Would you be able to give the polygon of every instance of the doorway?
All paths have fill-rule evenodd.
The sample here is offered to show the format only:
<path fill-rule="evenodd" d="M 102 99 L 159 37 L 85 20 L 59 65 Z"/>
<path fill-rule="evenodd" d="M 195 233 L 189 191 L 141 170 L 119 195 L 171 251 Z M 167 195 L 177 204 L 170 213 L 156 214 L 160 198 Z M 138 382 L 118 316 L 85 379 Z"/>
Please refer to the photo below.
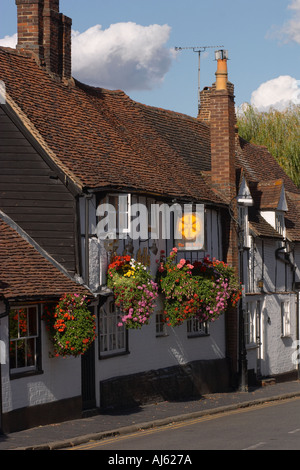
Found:
<path fill-rule="evenodd" d="M 96 406 L 95 383 L 95 342 L 93 342 L 81 359 L 81 365 L 82 371 L 81 375 L 82 383 L 82 403 L 83 411 L 94 409 Z"/>

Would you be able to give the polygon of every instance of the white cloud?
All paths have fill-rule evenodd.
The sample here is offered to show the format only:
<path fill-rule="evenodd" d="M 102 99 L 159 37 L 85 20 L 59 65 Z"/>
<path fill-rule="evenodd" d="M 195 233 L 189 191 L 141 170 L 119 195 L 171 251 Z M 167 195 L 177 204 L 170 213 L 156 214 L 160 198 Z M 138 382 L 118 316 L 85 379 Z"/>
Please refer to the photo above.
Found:
<path fill-rule="evenodd" d="M 282 27 L 278 29 L 275 29 L 275 36 L 281 37 L 285 42 L 293 41 L 300 44 L 300 0 L 291 0 L 291 2 L 288 6 L 288 9 L 292 11 L 292 15 L 290 19 L 284 23 Z"/>
<path fill-rule="evenodd" d="M 73 55 L 72 64 L 74 76 L 85 83 L 106 88 L 120 88 L 124 90 L 132 90 L 151 89 L 161 84 L 171 65 L 174 53 L 165 46 L 170 34 L 170 27 L 166 25 L 159 25 L 141 26 L 131 22 L 114 24 L 104 31 L 100 25 L 94 26 L 82 33 L 73 32 Z"/>
<path fill-rule="evenodd" d="M 169 38 L 171 29 L 168 25 L 157 25 L 143 26 L 130 22 L 114 24 L 104 31 L 100 25 L 96 25 L 81 33 L 76 31 L 72 31 L 72 60 L 73 76 L 79 80 L 90 85 L 113 89 L 121 89 L 126 91 L 152 89 L 162 83 L 168 71 L 175 56 L 175 52 L 168 48 L 166 44 Z M 0 40 L 0 46 L 15 47 L 17 42 L 17 34 L 10 36 L 6 36 Z"/>
<path fill-rule="evenodd" d="M 11 36 L 6 36 L 2 39 L 0 39 L 0 46 L 15 48 L 17 43 L 17 33 Z"/>
<path fill-rule="evenodd" d="M 285 109 L 292 104 L 300 104 L 300 81 L 288 75 L 284 75 L 268 81 L 260 85 L 257 90 L 254 91 L 251 96 L 251 105 L 262 111 L 268 111 L 271 107 L 280 111 Z"/>

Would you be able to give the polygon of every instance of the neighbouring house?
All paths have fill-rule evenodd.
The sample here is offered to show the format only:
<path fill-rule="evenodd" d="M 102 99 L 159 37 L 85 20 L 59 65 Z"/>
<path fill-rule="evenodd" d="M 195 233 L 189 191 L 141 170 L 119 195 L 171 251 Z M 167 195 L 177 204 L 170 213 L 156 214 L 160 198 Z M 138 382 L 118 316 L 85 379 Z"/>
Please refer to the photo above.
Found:
<path fill-rule="evenodd" d="M 227 58 L 223 51 L 218 51 L 216 82 L 202 91 L 200 112 L 197 118 L 133 102 L 123 91 L 112 91 L 84 85 L 71 77 L 71 20 L 59 12 L 59 0 L 16 0 L 18 15 L 18 43 L 16 49 L 0 47 L 0 79 L 5 86 L 5 98 L 0 106 L 0 170 L 1 260 L 7 260 L 9 270 L 0 269 L 0 336 L 6 355 L 1 364 L 2 386 L 2 420 L 7 431 L 49 422 L 49 410 L 68 410 L 68 415 L 78 416 L 85 410 L 135 405 L 155 400 L 197 397 L 204 393 L 228 390 L 242 382 L 275 376 L 279 379 L 298 376 L 298 367 L 293 358 L 299 327 L 299 240 L 300 192 L 265 148 L 250 144 L 239 137 L 236 122 L 233 85 L 228 81 Z M 165 320 L 163 296 L 159 296 L 149 323 L 138 329 L 127 329 L 120 321 L 123 313 L 114 301 L 114 293 L 108 286 L 107 271 L 114 254 L 129 255 L 145 266 L 155 280 L 162 250 L 167 256 L 175 246 L 178 258 L 198 264 L 209 256 L 232 265 L 243 286 L 243 295 L 238 307 L 232 306 L 214 322 L 189 319 L 172 328 Z M 58 299 L 62 292 L 82 292 L 90 294 L 96 318 L 97 339 L 82 358 L 49 358 L 49 340 L 39 307 Z M 18 370 L 8 353 L 11 336 L 8 320 L 10 314 L 21 302 L 21 307 L 33 306 L 40 326 L 38 361 Z M 175 231 L 182 209 L 192 222 L 199 215 L 200 238 L 195 240 Z"/>
<path fill-rule="evenodd" d="M 63 360 L 51 356 L 51 347 L 46 330 L 42 325 L 41 319 L 46 305 L 53 302 L 58 302 L 63 294 L 76 292 L 94 300 L 89 290 L 75 282 L 65 269 L 36 244 L 27 234 L 8 217 L 0 211 L 0 252 L 1 274 L 0 310 L 1 376 L 1 427 L 2 431 L 18 430 L 35 425 L 79 416 L 83 405 L 82 382 L 85 378 L 85 367 L 75 358 Z"/>

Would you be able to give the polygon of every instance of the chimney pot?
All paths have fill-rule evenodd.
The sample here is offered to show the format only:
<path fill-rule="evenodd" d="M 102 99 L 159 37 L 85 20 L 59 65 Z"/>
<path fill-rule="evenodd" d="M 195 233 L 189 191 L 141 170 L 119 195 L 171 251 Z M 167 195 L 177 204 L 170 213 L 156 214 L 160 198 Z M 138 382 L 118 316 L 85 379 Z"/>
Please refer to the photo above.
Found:
<path fill-rule="evenodd" d="M 228 51 L 224 50 L 220 50 L 215 52 L 215 57 L 217 61 L 216 82 L 216 89 L 219 90 L 226 90 L 227 88 L 228 76 L 227 65 L 228 55 Z"/>

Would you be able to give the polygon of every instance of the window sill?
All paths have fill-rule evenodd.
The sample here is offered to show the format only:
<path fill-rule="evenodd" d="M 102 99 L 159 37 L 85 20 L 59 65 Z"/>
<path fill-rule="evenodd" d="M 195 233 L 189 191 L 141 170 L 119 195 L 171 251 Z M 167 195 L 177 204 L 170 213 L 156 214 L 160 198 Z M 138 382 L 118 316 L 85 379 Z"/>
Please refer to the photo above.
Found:
<path fill-rule="evenodd" d="M 246 349 L 249 350 L 253 350 L 258 348 L 258 344 L 253 342 L 254 343 L 250 343 L 246 345 Z"/>
<path fill-rule="evenodd" d="M 18 371 L 14 372 L 10 371 L 10 380 L 12 380 L 29 377 L 43 374 L 45 372 L 42 370 L 28 370 L 30 371 L 16 372 Z"/>
<path fill-rule="evenodd" d="M 122 352 L 114 352 L 108 353 L 103 355 L 103 353 L 100 353 L 99 358 L 99 360 L 104 360 L 112 358 L 114 358 L 122 356 L 129 355 L 130 353 L 130 351 L 124 351 Z"/>
<path fill-rule="evenodd" d="M 199 333 L 192 334 L 188 334 L 187 337 L 189 339 L 197 338 L 202 337 L 207 337 L 211 335 L 208 333 L 206 333 L 202 332 L 204 333 L 199 332 Z"/>

